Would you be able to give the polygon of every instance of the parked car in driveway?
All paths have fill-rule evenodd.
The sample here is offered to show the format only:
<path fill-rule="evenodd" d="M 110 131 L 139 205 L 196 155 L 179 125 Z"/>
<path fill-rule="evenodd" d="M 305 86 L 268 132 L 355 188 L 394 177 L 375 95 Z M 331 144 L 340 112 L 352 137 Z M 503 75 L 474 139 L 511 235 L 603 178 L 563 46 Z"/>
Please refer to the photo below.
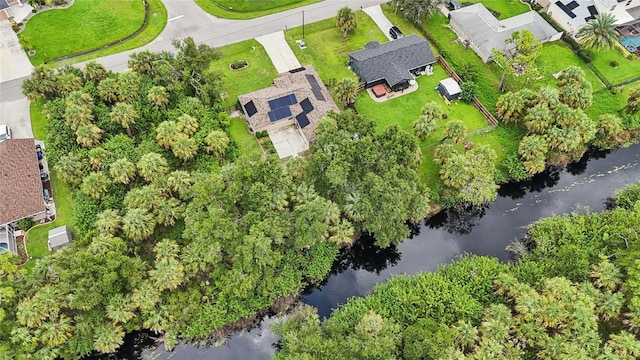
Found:
<path fill-rule="evenodd" d="M 11 131 L 8 125 L 0 125 L 0 142 L 5 141 L 3 140 L 11 139 L 12 135 L 11 136 Z"/>
<path fill-rule="evenodd" d="M 389 31 L 390 36 L 394 39 L 396 39 L 404 37 L 403 33 L 402 33 L 398 27 L 394 26 L 392 26 Z"/>

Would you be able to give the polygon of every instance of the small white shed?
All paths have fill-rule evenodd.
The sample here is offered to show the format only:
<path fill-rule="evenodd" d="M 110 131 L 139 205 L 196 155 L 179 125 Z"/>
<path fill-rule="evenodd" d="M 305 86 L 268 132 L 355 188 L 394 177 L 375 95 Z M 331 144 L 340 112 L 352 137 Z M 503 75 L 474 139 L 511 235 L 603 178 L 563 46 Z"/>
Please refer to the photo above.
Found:
<path fill-rule="evenodd" d="M 456 100 L 460 96 L 461 90 L 460 85 L 452 78 L 450 77 L 440 81 L 438 86 L 438 90 L 442 96 L 446 97 L 448 101 Z"/>
<path fill-rule="evenodd" d="M 50 230 L 48 236 L 48 245 L 49 251 L 57 251 L 65 247 L 68 247 L 72 241 L 72 236 L 70 231 L 66 225 Z"/>

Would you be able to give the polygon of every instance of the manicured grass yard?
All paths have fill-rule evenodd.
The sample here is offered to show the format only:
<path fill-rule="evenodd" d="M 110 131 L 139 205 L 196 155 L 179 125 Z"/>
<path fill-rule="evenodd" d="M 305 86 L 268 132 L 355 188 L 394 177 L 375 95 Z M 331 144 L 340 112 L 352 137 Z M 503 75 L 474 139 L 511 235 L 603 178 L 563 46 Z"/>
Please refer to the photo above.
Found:
<path fill-rule="evenodd" d="M 240 150 L 240 154 L 246 156 L 252 157 L 253 156 L 261 156 L 262 152 L 258 143 L 254 135 L 250 132 L 247 124 L 244 119 L 240 118 L 231 118 L 229 130 L 232 138 L 238 145 Z"/>
<path fill-rule="evenodd" d="M 77 1 L 70 7 L 66 9 L 52 10 L 37 14 L 26 23 L 24 31 L 20 34 L 21 38 L 29 37 L 36 54 L 30 58 L 34 65 L 40 64 L 62 56 L 96 48 L 129 35 L 141 26 L 144 16 L 144 7 L 141 1 L 122 1 L 94 0 L 92 1 Z"/>
<path fill-rule="evenodd" d="M 417 80 L 419 87 L 415 92 L 379 103 L 374 101 L 367 92 L 361 90 L 356 101 L 356 107 L 359 113 L 377 123 L 378 131 L 395 124 L 409 133 L 413 133 L 413 123 L 419 117 L 422 106 L 427 102 L 434 101 L 441 105 L 443 112 L 447 114 L 447 119 L 443 119 L 438 122 L 438 128 L 435 134 L 420 142 L 423 153 L 423 161 L 420 167 L 420 175 L 429 187 L 437 186 L 439 166 L 432 161 L 434 147 L 444 137 L 443 132 L 445 123 L 450 120 L 459 119 L 465 121 L 468 133 L 491 126 L 484 116 L 474 107 L 461 101 L 455 101 L 450 105 L 446 105 L 443 99 L 435 89 L 440 80 L 449 77 L 441 66 L 435 64 L 433 76 L 420 76 Z M 501 155 L 503 151 L 497 137 L 491 138 L 492 134 L 477 135 L 469 138 L 474 142 L 490 144 Z"/>
<path fill-rule="evenodd" d="M 314 3 L 322 0 L 262 0 L 258 1 L 254 0 L 215 0 L 217 4 L 210 0 L 195 0 L 196 3 L 205 11 L 219 18 L 236 19 L 250 19 L 275 13 Z"/>
<path fill-rule="evenodd" d="M 583 70 L 588 81 L 591 82 L 594 91 L 604 88 L 604 84 L 599 79 L 570 48 L 569 45 L 562 41 L 554 41 L 556 42 L 544 43 L 541 55 L 538 60 L 537 64 L 544 78 L 540 83 L 556 84 L 552 75 L 570 66 L 575 66 L 579 67 Z"/>
<path fill-rule="evenodd" d="M 499 18 L 500 20 L 518 15 L 527 12 L 531 10 L 528 5 L 525 4 L 518 0 L 464 0 L 460 3 L 466 2 L 475 3 L 482 3 L 487 9 L 492 10 L 500 14 Z"/>
<path fill-rule="evenodd" d="M 222 75 L 223 87 L 226 92 L 226 97 L 224 101 L 224 105 L 227 109 L 233 106 L 238 101 L 237 96 L 264 88 L 269 87 L 278 74 L 269 57 L 263 47 L 256 41 L 252 39 L 218 48 L 224 54 L 222 58 L 211 63 L 210 68 L 216 70 Z M 236 70 L 231 70 L 229 66 L 232 62 L 237 60 L 245 60 L 250 64 L 247 68 Z"/>
<path fill-rule="evenodd" d="M 594 53 L 595 57 L 592 63 L 613 85 L 640 76 L 640 60 L 628 60 L 621 55 L 619 51 L 615 49 L 613 49 L 600 53 Z M 613 67 L 609 64 L 614 61 L 618 63 L 617 67 Z"/>
<path fill-rule="evenodd" d="M 349 34 L 347 40 L 343 39 L 342 33 L 335 25 L 335 19 L 330 19 L 305 25 L 305 37 L 306 49 L 300 49 L 295 41 L 302 38 L 302 27 L 290 29 L 286 32 L 285 37 L 297 58 L 303 66 L 309 64 L 314 66 L 325 84 L 330 84 L 333 80 L 338 81 L 345 78 L 357 79 L 354 73 L 347 68 L 348 53 L 361 49 L 367 43 L 374 40 L 384 43 L 388 41 L 387 37 L 383 34 L 370 17 L 361 11 L 357 11 L 357 28 Z"/>

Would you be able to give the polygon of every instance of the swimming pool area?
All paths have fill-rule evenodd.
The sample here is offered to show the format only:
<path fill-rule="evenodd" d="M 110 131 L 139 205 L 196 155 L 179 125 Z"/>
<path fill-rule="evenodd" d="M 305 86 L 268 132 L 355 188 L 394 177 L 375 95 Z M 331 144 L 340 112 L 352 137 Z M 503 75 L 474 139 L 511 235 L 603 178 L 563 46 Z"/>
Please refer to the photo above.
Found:
<path fill-rule="evenodd" d="M 626 47 L 629 51 L 633 52 L 640 48 L 640 36 L 621 36 L 619 40 L 622 45 Z"/>

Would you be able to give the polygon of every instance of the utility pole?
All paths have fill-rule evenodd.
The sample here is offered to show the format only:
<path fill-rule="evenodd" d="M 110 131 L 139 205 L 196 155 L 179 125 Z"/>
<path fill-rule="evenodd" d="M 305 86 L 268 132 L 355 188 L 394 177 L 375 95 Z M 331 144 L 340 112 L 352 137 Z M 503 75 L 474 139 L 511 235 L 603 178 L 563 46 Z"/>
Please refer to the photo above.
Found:
<path fill-rule="evenodd" d="M 304 11 L 302 11 L 302 38 L 303 40 L 305 36 L 304 27 L 305 22 L 304 21 Z"/>

